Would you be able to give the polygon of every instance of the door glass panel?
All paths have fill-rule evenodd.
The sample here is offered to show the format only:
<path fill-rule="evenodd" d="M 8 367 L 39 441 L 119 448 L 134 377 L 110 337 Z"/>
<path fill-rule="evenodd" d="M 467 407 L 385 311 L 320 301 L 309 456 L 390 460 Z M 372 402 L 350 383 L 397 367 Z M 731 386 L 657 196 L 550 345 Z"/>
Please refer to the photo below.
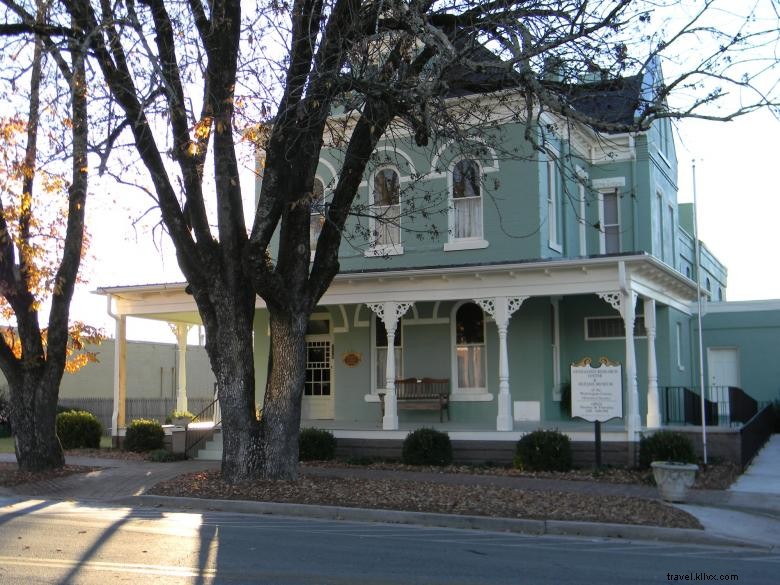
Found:
<path fill-rule="evenodd" d="M 331 392 L 331 364 L 332 354 L 331 343 L 328 341 L 307 341 L 307 364 L 304 394 L 306 396 L 330 396 Z"/>

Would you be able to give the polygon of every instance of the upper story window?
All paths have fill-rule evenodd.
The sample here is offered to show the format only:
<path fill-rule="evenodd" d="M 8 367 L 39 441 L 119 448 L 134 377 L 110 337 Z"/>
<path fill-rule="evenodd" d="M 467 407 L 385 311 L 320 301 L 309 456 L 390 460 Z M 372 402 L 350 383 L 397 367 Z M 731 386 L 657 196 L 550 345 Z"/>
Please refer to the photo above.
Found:
<path fill-rule="evenodd" d="M 601 228 L 600 241 L 601 253 L 607 254 L 620 253 L 620 234 L 619 201 L 619 193 L 617 188 L 600 192 L 600 224 Z"/>
<path fill-rule="evenodd" d="M 444 251 L 474 249 L 487 247 L 488 242 L 483 239 L 483 219 L 482 170 L 479 162 L 471 159 L 463 159 L 454 164 L 451 171 L 451 188 L 449 212 L 449 240 L 444 246 Z"/>
<path fill-rule="evenodd" d="M 372 231 L 374 238 L 374 248 L 387 253 L 402 253 L 400 223 L 400 178 L 398 172 L 394 168 L 386 167 L 376 171 L 371 182 L 372 188 Z"/>
<path fill-rule="evenodd" d="M 485 333 L 484 314 L 481 308 L 474 303 L 465 303 L 458 308 L 455 315 L 455 345 L 457 368 L 457 389 L 464 391 L 479 391 L 484 392 L 486 387 L 485 366 Z"/>
<path fill-rule="evenodd" d="M 482 238 L 482 205 L 479 164 L 475 160 L 465 159 L 458 162 L 453 168 L 452 181 L 452 192 L 454 219 L 453 228 L 453 238 Z"/>
<path fill-rule="evenodd" d="M 560 240 L 560 233 L 559 227 L 561 203 L 561 197 L 556 160 L 557 155 L 550 151 L 547 163 L 547 220 L 548 226 L 549 246 L 557 251 L 562 251 Z"/>
<path fill-rule="evenodd" d="M 317 242 L 325 221 L 324 186 L 323 182 L 319 178 L 315 178 L 313 188 L 311 209 L 310 222 L 310 249 L 312 253 L 316 250 Z"/>
<path fill-rule="evenodd" d="M 578 168 L 577 173 L 578 205 L 578 212 L 577 216 L 579 240 L 579 252 L 581 256 L 587 256 L 587 220 L 586 215 L 587 211 L 586 202 L 586 195 L 587 191 L 586 187 L 587 177 L 582 170 Z"/>

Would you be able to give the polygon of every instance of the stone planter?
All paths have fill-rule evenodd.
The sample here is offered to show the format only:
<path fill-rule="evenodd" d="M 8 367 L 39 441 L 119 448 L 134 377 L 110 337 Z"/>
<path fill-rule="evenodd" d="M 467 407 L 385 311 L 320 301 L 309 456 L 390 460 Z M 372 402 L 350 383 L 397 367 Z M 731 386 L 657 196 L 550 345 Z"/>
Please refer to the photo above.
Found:
<path fill-rule="evenodd" d="M 671 502 L 685 502 L 688 490 L 693 484 L 698 470 L 698 465 L 677 462 L 663 461 L 654 461 L 651 464 L 655 481 L 663 500 Z"/>
<path fill-rule="evenodd" d="M 187 426 L 191 421 L 192 420 L 188 417 L 177 417 L 172 419 L 172 423 L 173 425 L 186 428 Z"/>

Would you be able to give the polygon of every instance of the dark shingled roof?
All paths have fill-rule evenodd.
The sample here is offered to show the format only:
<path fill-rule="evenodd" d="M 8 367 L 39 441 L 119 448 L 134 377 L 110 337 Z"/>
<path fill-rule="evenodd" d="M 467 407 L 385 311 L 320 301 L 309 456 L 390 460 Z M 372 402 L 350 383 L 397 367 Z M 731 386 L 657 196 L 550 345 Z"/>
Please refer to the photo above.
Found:
<path fill-rule="evenodd" d="M 638 75 L 604 81 L 569 86 L 564 93 L 564 98 L 572 108 L 588 116 L 601 121 L 606 124 L 619 124 L 628 125 L 632 124 L 640 104 L 640 95 L 643 76 Z"/>
<path fill-rule="evenodd" d="M 631 125 L 639 108 L 643 76 L 638 75 L 601 81 L 573 84 L 560 83 L 556 84 L 562 98 L 569 106 L 596 121 L 600 121 L 604 125 L 594 124 L 596 129 L 609 132 L 611 125 Z M 518 73 L 502 63 L 498 56 L 477 42 L 461 37 L 455 37 L 452 42 L 463 56 L 463 62 L 452 64 L 444 71 L 443 78 L 449 85 L 448 97 L 453 97 L 491 92 L 520 86 L 520 77 Z"/>

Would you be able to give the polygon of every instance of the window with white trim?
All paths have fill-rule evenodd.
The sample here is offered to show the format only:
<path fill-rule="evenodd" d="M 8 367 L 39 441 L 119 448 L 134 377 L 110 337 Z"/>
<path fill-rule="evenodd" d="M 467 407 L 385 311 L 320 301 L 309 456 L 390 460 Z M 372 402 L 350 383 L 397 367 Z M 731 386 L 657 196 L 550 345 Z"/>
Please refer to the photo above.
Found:
<path fill-rule="evenodd" d="M 676 324 L 676 346 L 677 350 L 676 354 L 677 358 L 677 366 L 680 371 L 684 370 L 683 358 L 682 343 L 683 339 L 682 332 L 682 323 L 678 322 Z"/>
<path fill-rule="evenodd" d="M 386 388 L 386 369 L 387 361 L 388 341 L 386 329 L 384 323 L 381 319 L 374 316 L 374 340 L 375 389 L 382 389 Z M 399 379 L 403 378 L 403 348 L 402 319 L 399 319 L 394 339 L 395 367 L 395 379 Z"/>
<path fill-rule="evenodd" d="M 479 163 L 471 159 L 462 159 L 455 164 L 452 171 L 452 214 L 451 239 L 481 239 L 483 234 L 481 183 L 481 169 Z"/>
<path fill-rule="evenodd" d="M 623 318 L 619 316 L 609 316 L 605 317 L 585 317 L 585 340 L 621 339 L 625 339 L 625 326 Z M 646 332 L 643 315 L 636 315 L 634 322 L 634 338 L 646 337 Z"/>
<path fill-rule="evenodd" d="M 374 173 L 372 183 L 372 202 L 374 247 L 380 249 L 387 250 L 392 249 L 399 250 L 401 243 L 400 218 L 400 175 L 394 168 L 386 167 L 378 170 Z"/>
<path fill-rule="evenodd" d="M 476 303 L 464 303 L 457 309 L 454 322 L 455 346 L 457 373 L 457 390 L 467 392 L 485 392 L 486 386 L 485 363 L 485 322 L 483 310 Z"/>
<path fill-rule="evenodd" d="M 599 195 L 600 203 L 600 219 L 601 235 L 600 239 L 601 249 L 601 253 L 605 254 L 620 253 L 620 232 L 619 209 L 619 192 L 617 188 L 601 191 Z"/>
<path fill-rule="evenodd" d="M 675 256 L 675 239 L 674 235 L 675 231 L 675 215 L 673 206 L 669 205 L 667 207 L 667 220 L 664 225 L 664 239 L 665 261 L 672 266 Z"/>
<path fill-rule="evenodd" d="M 324 184 L 319 178 L 315 178 L 313 186 L 310 222 L 310 249 L 312 253 L 316 251 L 317 242 L 325 221 Z"/>
<path fill-rule="evenodd" d="M 579 247 L 579 252 L 581 256 L 587 256 L 587 234 L 586 229 L 587 225 L 586 214 L 586 187 L 587 175 L 581 174 L 578 173 L 577 188 L 578 186 L 578 204 L 579 208 L 578 215 Z"/>
<path fill-rule="evenodd" d="M 561 251 L 559 228 L 561 199 L 555 153 L 548 151 L 547 170 L 547 216 L 549 243 L 550 247 L 558 251 Z"/>

